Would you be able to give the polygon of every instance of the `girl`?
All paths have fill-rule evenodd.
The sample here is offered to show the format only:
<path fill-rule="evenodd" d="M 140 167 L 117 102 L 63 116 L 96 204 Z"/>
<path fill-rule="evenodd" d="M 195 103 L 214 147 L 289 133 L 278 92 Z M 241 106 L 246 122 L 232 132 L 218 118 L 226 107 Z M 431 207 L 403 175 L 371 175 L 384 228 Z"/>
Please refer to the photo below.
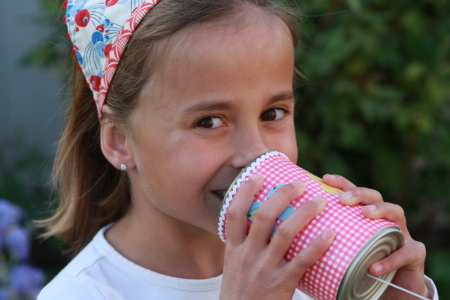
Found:
<path fill-rule="evenodd" d="M 283 152 L 293 161 L 298 160 L 293 120 L 294 98 L 292 86 L 294 73 L 294 48 L 297 42 L 296 26 L 288 12 L 267 0 L 161 0 L 120 0 L 71 0 L 67 5 L 66 23 L 83 74 L 74 72 L 74 94 L 67 125 L 61 141 L 55 165 L 55 174 L 60 194 L 60 203 L 55 215 L 44 223 L 49 227 L 48 235 L 59 236 L 71 244 L 76 257 L 41 293 L 38 299 L 269 299 L 311 299 L 295 288 L 302 275 L 333 242 L 334 232 L 327 230 L 289 264 L 282 257 L 297 233 L 326 206 L 324 198 L 317 197 L 299 209 L 279 227 L 271 243 L 267 243 L 275 219 L 291 201 L 302 194 L 305 185 L 299 181 L 282 187 L 259 210 L 250 232 L 246 232 L 246 215 L 255 194 L 265 178 L 257 174 L 241 188 L 228 212 L 227 245 L 222 243 L 217 233 L 217 219 L 223 195 L 242 168 L 262 153 L 272 150 Z M 427 298 L 437 296 L 431 282 L 424 277 L 425 248 L 409 236 L 401 207 L 384 202 L 377 191 L 356 187 L 343 177 L 326 175 L 323 180 L 346 191 L 340 198 L 345 204 L 366 203 L 364 214 L 371 218 L 387 218 L 399 224 L 406 238 L 406 245 L 389 257 L 371 267 L 371 273 L 377 276 L 399 268 L 394 282 Z M 408 294 L 388 289 L 385 299 L 410 299 Z"/>

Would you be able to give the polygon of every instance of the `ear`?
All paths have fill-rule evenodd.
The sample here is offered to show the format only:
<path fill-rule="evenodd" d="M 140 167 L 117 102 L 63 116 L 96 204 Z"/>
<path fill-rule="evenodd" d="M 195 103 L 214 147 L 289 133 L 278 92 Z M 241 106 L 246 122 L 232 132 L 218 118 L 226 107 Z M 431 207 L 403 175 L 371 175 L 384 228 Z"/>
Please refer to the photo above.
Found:
<path fill-rule="evenodd" d="M 134 166 L 134 162 L 131 153 L 130 149 L 128 149 L 127 136 L 122 128 L 121 128 L 115 123 L 110 120 L 107 116 L 112 114 L 111 109 L 105 104 L 102 108 L 103 114 L 105 117 L 102 121 L 101 129 L 100 134 L 101 148 L 104 155 L 107 160 L 117 169 L 121 170 L 121 165 L 125 163 L 127 171 Z"/>

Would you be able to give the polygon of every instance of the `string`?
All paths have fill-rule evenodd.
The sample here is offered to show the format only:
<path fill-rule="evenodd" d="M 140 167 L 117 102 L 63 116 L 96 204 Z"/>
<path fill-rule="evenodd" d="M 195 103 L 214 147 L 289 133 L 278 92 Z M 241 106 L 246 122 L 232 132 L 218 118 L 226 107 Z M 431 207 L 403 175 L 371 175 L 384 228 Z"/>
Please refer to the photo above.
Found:
<path fill-rule="evenodd" d="M 373 276 L 369 274 L 366 275 L 371 278 L 379 281 L 385 284 L 387 284 L 393 287 L 403 291 L 421 299 L 427 300 L 431 300 L 429 299 L 424 297 L 416 294 L 410 291 L 396 285 L 381 279 L 377 277 Z"/>

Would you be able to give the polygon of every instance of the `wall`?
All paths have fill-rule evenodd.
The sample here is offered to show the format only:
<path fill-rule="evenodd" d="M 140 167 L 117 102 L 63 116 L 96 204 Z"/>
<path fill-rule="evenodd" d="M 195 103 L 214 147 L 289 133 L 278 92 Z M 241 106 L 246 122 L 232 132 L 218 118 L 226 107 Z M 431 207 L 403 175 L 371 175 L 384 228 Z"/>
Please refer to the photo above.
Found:
<path fill-rule="evenodd" d="M 59 112 L 61 104 L 61 91 L 62 82 L 51 71 L 21 64 L 24 55 L 43 38 L 48 34 L 43 26 L 39 26 L 39 7 L 36 0 L 1 0 L 0 5 L 0 49 L 0 145 L 15 138 L 22 139 L 25 145 L 40 145 L 44 151 L 50 154 L 54 152 L 54 145 L 60 131 L 60 122 Z"/>

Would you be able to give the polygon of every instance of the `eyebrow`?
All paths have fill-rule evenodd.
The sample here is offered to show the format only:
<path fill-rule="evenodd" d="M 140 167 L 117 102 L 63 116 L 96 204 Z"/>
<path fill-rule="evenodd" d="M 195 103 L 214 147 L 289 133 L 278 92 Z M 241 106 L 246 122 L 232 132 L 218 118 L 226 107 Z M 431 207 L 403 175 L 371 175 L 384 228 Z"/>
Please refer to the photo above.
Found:
<path fill-rule="evenodd" d="M 274 103 L 280 101 L 293 99 L 295 102 L 295 96 L 293 91 L 291 90 L 289 90 L 276 95 L 271 98 L 270 99 L 268 102 L 269 104 Z"/>
<path fill-rule="evenodd" d="M 230 104 L 226 102 L 217 102 L 211 103 L 206 101 L 202 101 L 202 102 L 197 103 L 190 107 L 184 111 L 184 114 L 188 114 L 196 112 L 212 111 L 219 110 L 226 110 L 231 108 Z"/>
<path fill-rule="evenodd" d="M 215 102 L 212 103 L 207 101 L 202 101 L 195 104 L 185 110 L 183 114 L 188 114 L 198 112 L 212 111 L 223 110 L 227 110 L 231 109 L 233 105 L 225 101 Z M 286 100 L 294 99 L 295 102 L 295 97 L 293 91 L 286 91 L 278 94 L 272 97 L 267 101 L 267 105 Z"/>

